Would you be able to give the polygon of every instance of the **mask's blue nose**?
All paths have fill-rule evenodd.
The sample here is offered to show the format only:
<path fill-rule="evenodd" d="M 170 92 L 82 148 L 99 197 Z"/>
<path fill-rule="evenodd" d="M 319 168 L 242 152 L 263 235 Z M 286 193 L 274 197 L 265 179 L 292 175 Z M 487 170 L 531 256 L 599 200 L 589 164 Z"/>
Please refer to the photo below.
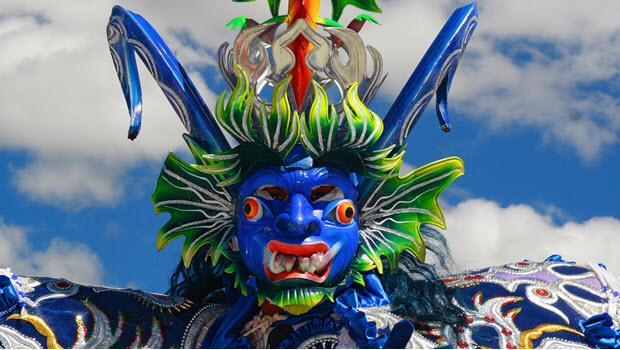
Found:
<path fill-rule="evenodd" d="M 322 224 L 319 218 L 313 215 L 313 208 L 304 195 L 299 194 L 295 194 L 290 197 L 290 201 L 284 213 L 278 215 L 275 219 L 275 230 L 280 234 L 298 236 L 307 236 L 319 234 L 322 228 Z"/>

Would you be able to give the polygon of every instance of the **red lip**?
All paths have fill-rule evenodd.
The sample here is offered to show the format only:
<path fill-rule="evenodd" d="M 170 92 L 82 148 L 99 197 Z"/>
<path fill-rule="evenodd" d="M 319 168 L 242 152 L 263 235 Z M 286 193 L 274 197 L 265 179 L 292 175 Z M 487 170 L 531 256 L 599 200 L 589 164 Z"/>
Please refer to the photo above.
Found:
<path fill-rule="evenodd" d="M 275 240 L 271 240 L 267 245 L 272 253 L 277 251 L 285 254 L 296 255 L 298 256 L 303 255 L 309 255 L 313 253 L 325 253 L 329 250 L 329 246 L 324 242 L 320 242 L 308 244 L 294 244 L 286 243 L 279 241 Z"/>

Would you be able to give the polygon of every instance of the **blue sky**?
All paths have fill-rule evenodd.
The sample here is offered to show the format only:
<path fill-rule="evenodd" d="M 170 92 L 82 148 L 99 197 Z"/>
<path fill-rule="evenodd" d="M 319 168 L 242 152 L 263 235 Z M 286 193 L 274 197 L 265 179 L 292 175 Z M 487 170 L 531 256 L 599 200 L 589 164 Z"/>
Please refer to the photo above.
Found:
<path fill-rule="evenodd" d="M 181 241 L 171 243 L 159 254 L 155 249 L 156 233 L 167 217 L 155 217 L 150 197 L 167 151 L 183 152 L 182 125 L 149 75 L 143 73 L 144 115 L 142 133 L 134 143 L 126 139 L 129 117 L 107 48 L 105 28 L 112 6 L 117 3 L 144 16 L 158 30 L 182 62 L 210 106 L 225 86 L 215 72 L 215 53 L 221 42 L 234 40 L 234 34 L 223 28 L 229 19 L 246 14 L 263 21 L 269 17 L 266 3 L 239 4 L 224 0 L 210 1 L 139 1 L 83 3 L 69 0 L 58 3 L 7 1 L 1 5 L 0 32 L 0 267 L 8 266 L 20 274 L 60 276 L 84 282 L 165 292 L 168 276 L 179 258 Z M 614 274 L 620 274 L 620 255 L 615 251 L 620 244 L 620 189 L 617 183 L 620 123 L 620 25 L 614 15 L 620 12 L 618 2 L 597 2 L 586 7 L 579 1 L 545 2 L 480 2 L 480 23 L 461 62 L 450 93 L 450 111 L 453 131 L 445 135 L 440 129 L 431 106 L 410 135 L 406 159 L 409 169 L 455 154 L 465 160 L 466 172 L 442 197 L 448 228 L 446 234 L 458 264 L 462 269 L 525 259 L 541 259 L 558 252 L 570 260 L 604 262 Z M 385 12 L 376 16 L 381 26 L 368 26 L 361 32 L 367 43 L 381 50 L 388 78 L 371 108 L 383 115 L 451 12 L 465 3 L 461 1 L 420 1 L 396 0 L 379 2 Z M 359 11 L 347 7 L 344 22 Z M 321 13 L 331 13 L 325 2 Z"/>

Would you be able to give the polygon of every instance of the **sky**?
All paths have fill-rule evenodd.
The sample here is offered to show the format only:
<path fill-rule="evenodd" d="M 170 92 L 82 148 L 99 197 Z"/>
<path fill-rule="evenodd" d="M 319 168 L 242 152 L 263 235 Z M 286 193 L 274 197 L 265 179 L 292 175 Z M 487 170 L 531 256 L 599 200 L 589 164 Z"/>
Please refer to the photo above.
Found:
<path fill-rule="evenodd" d="M 223 27 L 236 16 L 249 16 L 260 22 L 270 18 L 266 1 L 235 3 L 229 0 L 191 1 L 66 1 L 47 2 L 2 1 L 0 14 L 0 267 L 9 267 L 19 275 L 64 277 L 72 281 L 165 292 L 169 276 L 180 258 L 181 239 L 156 252 L 156 234 L 168 217 L 155 215 L 150 197 L 168 151 L 187 155 L 182 138 L 183 126 L 146 70 L 141 66 L 143 93 L 143 124 L 140 136 L 133 142 L 126 138 L 129 116 L 106 43 L 106 24 L 115 3 L 142 15 L 158 30 L 188 72 L 212 111 L 216 97 L 226 87 L 217 72 L 215 55 L 221 42 L 232 42 L 236 33 Z M 480 17 L 478 26 L 461 61 L 450 92 L 449 109 L 453 130 L 447 134 L 440 130 L 431 104 L 410 135 L 404 169 L 411 169 L 448 156 L 460 156 L 465 162 L 467 172 L 445 191 L 441 200 L 448 228 L 445 233 L 459 270 L 525 260 L 542 260 L 555 253 L 570 261 L 604 263 L 613 274 L 620 275 L 620 212 L 617 174 L 620 170 L 620 41 L 619 2 L 609 0 L 585 4 L 581 1 L 479 1 Z M 379 0 L 383 14 L 372 14 L 382 25 L 368 25 L 360 32 L 366 43 L 380 50 L 388 76 L 371 109 L 383 116 L 452 11 L 467 2 L 443 0 L 439 1 Z M 348 6 L 341 22 L 346 23 L 361 11 Z M 323 0 L 321 15 L 329 17 L 330 4 Z"/>

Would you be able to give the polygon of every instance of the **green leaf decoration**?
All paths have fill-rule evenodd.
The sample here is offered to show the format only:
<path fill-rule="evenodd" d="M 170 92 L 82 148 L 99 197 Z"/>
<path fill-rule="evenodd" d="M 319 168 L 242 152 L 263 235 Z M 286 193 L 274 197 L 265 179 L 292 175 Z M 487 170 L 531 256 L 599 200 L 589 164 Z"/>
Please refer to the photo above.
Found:
<path fill-rule="evenodd" d="M 240 30 L 245 30 L 248 26 L 247 20 L 251 18 L 249 17 L 240 16 L 235 18 L 226 24 L 225 27 L 230 27 L 231 32 L 232 31 L 238 28 L 240 28 Z"/>
<path fill-rule="evenodd" d="M 338 21 L 342 14 L 344 9 L 347 5 L 351 5 L 356 7 L 362 10 L 367 11 L 380 13 L 382 12 L 375 0 L 332 0 L 332 20 Z"/>
<path fill-rule="evenodd" d="M 216 117 L 220 125 L 240 143 L 245 143 L 260 142 L 252 128 L 252 115 L 254 104 L 254 91 L 249 92 L 249 85 L 247 77 L 239 65 L 235 65 L 234 69 L 237 77 L 237 84 L 226 104 L 225 101 L 227 90 L 224 90 L 217 100 L 216 107 Z"/>
<path fill-rule="evenodd" d="M 344 27 L 344 26 L 336 21 L 326 18 L 323 17 L 319 17 L 317 21 L 317 23 L 325 26 L 334 27 Z"/>
<path fill-rule="evenodd" d="M 259 306 L 268 297 L 274 304 L 282 308 L 286 311 L 294 315 L 299 315 L 307 312 L 319 303 L 326 297 L 333 302 L 335 292 L 337 287 L 324 287 L 314 286 L 300 287 L 287 289 L 264 284 L 257 280 L 259 293 L 258 297 L 259 301 Z"/>
<path fill-rule="evenodd" d="M 185 237 L 182 253 L 183 262 L 187 268 L 198 250 L 206 244 L 210 245 L 213 264 L 217 263 L 233 235 L 235 226 L 233 220 L 234 207 L 232 203 L 234 199 L 233 194 L 226 188 L 216 186 L 220 179 L 215 175 L 205 173 L 196 166 L 189 165 L 170 152 L 165 162 L 152 197 L 156 214 L 169 213 L 171 217 L 158 233 L 157 248 L 160 251 L 171 241 L 179 237 Z M 199 153 L 204 151 L 188 137 L 186 140 L 193 152 Z"/>
<path fill-rule="evenodd" d="M 242 151 L 244 147 L 240 145 L 228 151 L 217 154 L 203 154 L 202 159 L 205 164 L 194 166 L 198 169 L 206 173 L 213 175 L 217 175 L 223 180 L 216 184 L 221 187 L 229 186 L 242 180 L 244 170 L 242 162 L 242 154 L 245 155 Z"/>
<path fill-rule="evenodd" d="M 347 90 L 346 97 L 343 101 L 343 106 L 348 126 L 348 132 L 344 141 L 340 146 L 349 148 L 364 149 L 374 145 L 377 140 L 380 136 L 383 130 L 383 124 L 381 118 L 376 114 L 366 107 L 357 94 L 358 88 L 358 83 L 356 82 Z"/>
<path fill-rule="evenodd" d="M 395 176 L 393 173 L 400 167 L 404 153 L 404 149 L 394 153 L 394 146 L 385 149 L 372 151 L 366 150 L 373 146 L 383 131 L 383 124 L 381 118 L 365 106 L 357 94 L 358 84 L 354 84 L 348 89 L 343 101 L 344 117 L 347 123 L 346 135 L 342 137 L 338 135 L 338 118 L 334 106 L 329 104 L 326 93 L 320 85 L 313 81 L 314 93 L 315 97 L 308 115 L 302 114 L 301 118 L 303 125 L 301 135 L 302 144 L 308 153 L 314 160 L 314 166 L 328 166 L 337 168 L 347 172 L 354 172 L 373 179 L 383 179 Z"/>
<path fill-rule="evenodd" d="M 287 15 L 283 15 L 281 16 L 276 16 L 263 22 L 263 24 L 276 23 L 283 23 L 287 21 L 288 17 Z"/>
<path fill-rule="evenodd" d="M 362 158 L 362 163 L 364 166 L 355 172 L 362 174 L 366 177 L 379 180 L 395 176 L 395 172 L 400 166 L 405 153 L 404 148 L 391 157 L 388 156 L 393 152 L 395 145 L 385 149 L 374 151 L 363 151 L 359 152 Z"/>
<path fill-rule="evenodd" d="M 292 111 L 288 99 L 287 92 L 291 78 L 284 79 L 275 86 L 272 97 L 271 110 L 269 114 L 264 102 L 256 112 L 254 90 L 250 91 L 247 77 L 239 65 L 235 65 L 235 73 L 238 80 L 230 98 L 226 101 L 226 89 L 218 98 L 215 110 L 216 117 L 220 125 L 234 138 L 239 142 L 239 146 L 229 151 L 218 154 L 203 154 L 199 156 L 205 164 L 199 166 L 201 170 L 210 174 L 218 175 L 225 179 L 217 185 L 222 186 L 229 186 L 242 180 L 245 175 L 261 167 L 270 165 L 281 166 L 282 161 L 293 148 L 299 139 L 300 135 L 300 123 L 298 113 Z M 254 114 L 258 114 L 258 126 L 255 131 L 253 123 Z"/>
<path fill-rule="evenodd" d="M 404 177 L 393 177 L 379 182 L 373 191 L 365 197 L 360 199 L 358 204 L 360 243 L 363 252 L 376 266 L 379 273 L 383 273 L 382 255 L 388 260 L 390 270 L 394 270 L 404 248 L 412 251 L 419 261 L 424 262 L 426 250 L 420 231 L 420 225 L 429 224 L 445 229 L 445 221 L 437 200 L 440 193 L 455 179 L 464 173 L 464 166 L 462 160 L 456 157 L 452 157 L 432 163 L 417 169 Z"/>
<path fill-rule="evenodd" d="M 281 0 L 268 0 L 270 10 L 273 17 L 274 17 L 278 16 L 279 12 L 280 4 Z"/>
<path fill-rule="evenodd" d="M 303 146 L 312 158 L 315 159 L 321 155 L 331 151 L 335 147 L 337 139 L 338 123 L 338 116 L 334 107 L 329 105 L 328 97 L 324 89 L 313 79 L 312 83 L 314 91 L 314 99 L 307 117 L 302 113 L 301 120 L 302 118 L 301 138 Z"/>
<path fill-rule="evenodd" d="M 279 9 L 281 1 L 282 0 L 267 0 L 268 2 L 270 11 L 273 17 L 279 16 L 278 15 Z M 256 0 L 254 0 L 233 0 L 233 2 L 252 2 Z"/>
<path fill-rule="evenodd" d="M 291 113 L 291 107 L 287 95 L 287 90 L 293 77 L 288 77 L 277 84 L 274 88 L 272 99 L 271 112 L 269 117 L 264 104 L 259 113 L 260 126 L 262 135 L 262 141 L 265 146 L 284 158 L 290 152 L 297 142 L 300 136 L 300 125 L 299 117 L 296 112 Z"/>
<path fill-rule="evenodd" d="M 377 267 L 376 266 L 371 260 L 362 258 L 363 257 L 356 256 L 350 266 L 350 270 L 361 272 L 365 272 L 373 270 Z"/>
<path fill-rule="evenodd" d="M 237 255 L 236 257 L 228 256 L 225 252 L 226 257 L 231 261 L 231 265 L 228 266 L 224 271 L 227 273 L 235 275 L 234 288 L 239 287 L 243 295 L 248 295 L 248 292 L 246 282 L 249 276 L 249 272 L 247 268 L 242 261 L 240 256 Z"/>
<path fill-rule="evenodd" d="M 365 286 L 365 281 L 363 275 L 359 272 L 355 270 L 352 270 L 350 276 L 353 281 L 354 282 L 360 284 L 361 286 Z"/>
<path fill-rule="evenodd" d="M 357 16 L 356 15 L 355 20 L 360 21 L 368 21 L 376 24 L 380 24 L 381 23 L 371 16 L 367 14 L 361 14 Z"/>

